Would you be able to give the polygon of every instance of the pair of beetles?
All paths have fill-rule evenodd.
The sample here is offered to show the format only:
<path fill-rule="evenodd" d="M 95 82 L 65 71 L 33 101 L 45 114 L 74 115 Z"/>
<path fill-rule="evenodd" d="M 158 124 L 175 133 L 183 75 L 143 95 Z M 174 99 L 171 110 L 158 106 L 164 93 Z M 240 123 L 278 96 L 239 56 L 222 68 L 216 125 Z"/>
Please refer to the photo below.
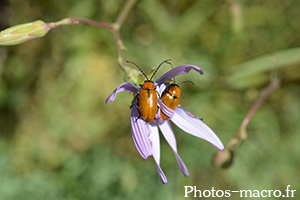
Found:
<path fill-rule="evenodd" d="M 139 118 L 142 118 L 145 122 L 149 123 L 153 121 L 158 110 L 157 94 L 156 87 L 153 82 L 152 79 L 156 73 L 163 63 L 165 63 L 172 64 L 168 62 L 171 60 L 169 59 L 164 61 L 157 67 L 150 79 L 147 76 L 139 66 L 134 63 L 130 61 L 126 61 L 126 62 L 134 64 L 141 72 L 144 76 L 145 76 L 146 80 L 141 86 L 141 90 L 138 96 L 138 100 L 139 114 L 140 114 Z M 160 99 L 167 107 L 173 110 L 175 110 L 176 109 L 180 102 L 181 90 L 177 83 L 171 83 L 173 84 L 168 84 L 168 85 L 162 94 Z M 169 119 L 169 117 L 161 111 L 160 112 L 161 116 L 163 120 L 164 121 L 168 119 Z"/>

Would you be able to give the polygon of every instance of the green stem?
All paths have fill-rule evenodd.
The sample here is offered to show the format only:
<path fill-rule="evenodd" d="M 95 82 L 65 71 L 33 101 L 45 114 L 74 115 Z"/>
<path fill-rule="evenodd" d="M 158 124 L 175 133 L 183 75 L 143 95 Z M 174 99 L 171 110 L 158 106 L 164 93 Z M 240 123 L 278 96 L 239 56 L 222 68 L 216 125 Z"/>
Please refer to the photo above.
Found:
<path fill-rule="evenodd" d="M 117 30 L 113 30 L 116 42 L 117 49 L 118 55 L 118 62 L 122 70 L 126 73 L 127 73 L 128 69 L 127 71 L 127 66 L 125 61 L 123 52 L 124 46 L 119 34 L 119 31 Z"/>

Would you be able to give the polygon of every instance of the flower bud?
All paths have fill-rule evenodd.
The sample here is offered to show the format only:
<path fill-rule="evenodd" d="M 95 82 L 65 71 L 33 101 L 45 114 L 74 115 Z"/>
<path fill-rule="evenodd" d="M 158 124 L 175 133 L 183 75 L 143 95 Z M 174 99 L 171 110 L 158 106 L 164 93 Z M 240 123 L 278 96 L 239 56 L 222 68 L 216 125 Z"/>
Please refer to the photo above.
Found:
<path fill-rule="evenodd" d="M 30 40 L 37 38 L 42 37 L 48 33 L 49 29 L 46 23 L 40 20 L 33 22 L 14 26 L 4 30 L 0 32 L 0 45 L 14 45 L 29 41 Z"/>
<path fill-rule="evenodd" d="M 216 152 L 213 158 L 212 163 L 214 166 L 220 168 L 220 167 L 224 169 L 227 168 L 228 168 L 232 165 L 234 157 L 234 151 L 227 148 L 224 149 L 224 150 Z"/>

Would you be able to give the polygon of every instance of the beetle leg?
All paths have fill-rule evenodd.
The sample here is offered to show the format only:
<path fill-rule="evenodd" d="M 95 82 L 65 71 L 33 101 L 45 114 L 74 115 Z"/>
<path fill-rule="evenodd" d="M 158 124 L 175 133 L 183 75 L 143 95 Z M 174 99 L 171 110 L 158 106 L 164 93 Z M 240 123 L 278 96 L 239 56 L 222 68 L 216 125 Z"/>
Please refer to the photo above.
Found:
<path fill-rule="evenodd" d="M 137 108 L 137 112 L 138 110 L 139 115 L 135 121 L 136 123 L 139 118 L 140 120 L 141 115 L 139 110 L 138 107 Z M 135 106 L 137 106 L 139 105 L 135 104 Z"/>
<path fill-rule="evenodd" d="M 132 109 L 133 105 L 138 106 L 139 106 L 138 100 L 137 103 L 135 104 L 131 104 L 130 109 Z M 139 95 L 138 93 L 134 98 L 136 98 L 138 99 Z M 132 100 L 134 101 L 136 99 Z"/>

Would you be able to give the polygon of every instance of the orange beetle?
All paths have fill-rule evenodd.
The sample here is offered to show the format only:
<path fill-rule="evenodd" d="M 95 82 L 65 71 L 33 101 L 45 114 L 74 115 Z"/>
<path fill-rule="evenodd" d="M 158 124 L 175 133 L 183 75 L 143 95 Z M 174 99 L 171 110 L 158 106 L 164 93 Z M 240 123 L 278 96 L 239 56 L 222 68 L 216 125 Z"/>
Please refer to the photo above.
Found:
<path fill-rule="evenodd" d="M 173 110 L 175 110 L 178 106 L 180 103 L 181 90 L 179 86 L 179 84 L 180 84 L 184 83 L 189 82 L 193 84 L 193 82 L 189 81 L 185 81 L 177 84 L 176 83 L 170 84 L 167 86 L 163 93 L 162 92 L 161 100 L 166 106 Z M 164 121 L 168 119 L 169 119 L 169 117 L 161 111 L 161 116 Z"/>
<path fill-rule="evenodd" d="M 153 120 L 156 114 L 158 109 L 157 104 L 157 93 L 155 89 L 154 83 L 151 81 L 147 80 L 147 82 L 146 80 L 142 86 L 142 89 L 139 94 L 139 101 L 138 103 L 139 107 L 139 111 L 141 118 L 145 121 L 149 123 L 150 122 Z"/>
<path fill-rule="evenodd" d="M 162 95 L 161 99 L 164 104 L 171 109 L 174 110 L 176 109 L 180 102 L 181 91 L 180 87 L 176 84 L 171 84 L 166 88 L 162 94 Z M 161 111 L 161 116 L 164 121 L 170 118 Z"/>
<path fill-rule="evenodd" d="M 149 80 L 147 76 L 139 66 L 134 63 L 130 61 L 126 61 L 126 62 L 134 64 L 142 73 L 145 77 L 147 80 L 141 85 L 142 89 L 139 94 L 138 96 L 138 100 L 139 112 L 140 116 L 144 121 L 148 123 L 152 122 L 158 110 L 157 94 L 156 87 L 153 82 L 152 79 L 156 73 L 163 63 L 169 63 L 170 59 L 166 59 L 168 60 L 163 61 L 157 68 Z"/>

